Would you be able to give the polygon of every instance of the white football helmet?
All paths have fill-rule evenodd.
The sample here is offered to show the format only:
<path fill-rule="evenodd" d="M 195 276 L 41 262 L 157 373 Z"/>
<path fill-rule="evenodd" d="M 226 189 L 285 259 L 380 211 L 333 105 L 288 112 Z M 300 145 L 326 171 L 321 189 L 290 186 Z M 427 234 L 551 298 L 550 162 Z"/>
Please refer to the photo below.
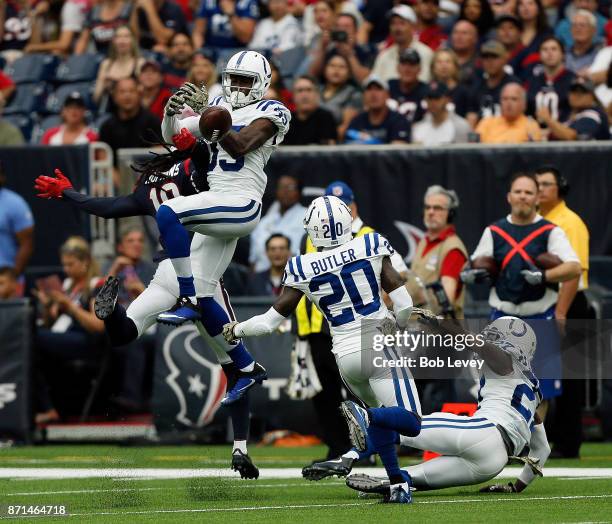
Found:
<path fill-rule="evenodd" d="M 344 244 L 352 239 L 352 218 L 350 210 L 347 205 L 338 198 L 333 196 L 321 196 L 312 201 L 304 217 L 304 227 L 314 246 L 327 248 L 334 247 Z"/>
<path fill-rule="evenodd" d="M 233 108 L 239 108 L 261 100 L 271 84 L 272 71 L 269 63 L 263 55 L 254 51 L 242 51 L 235 54 L 231 57 L 222 73 L 222 86 L 225 101 L 231 104 Z M 231 75 L 242 76 L 252 79 L 252 83 L 251 87 L 232 86 L 231 79 Z"/>
<path fill-rule="evenodd" d="M 520 318 L 512 316 L 504 316 L 495 320 L 484 328 L 482 333 L 486 340 L 498 345 L 506 341 L 520 352 L 525 359 L 527 363 L 531 361 L 536 350 L 536 345 L 537 341 L 535 333 L 530 325 Z M 508 347 L 508 352 L 513 353 L 512 348 Z"/>

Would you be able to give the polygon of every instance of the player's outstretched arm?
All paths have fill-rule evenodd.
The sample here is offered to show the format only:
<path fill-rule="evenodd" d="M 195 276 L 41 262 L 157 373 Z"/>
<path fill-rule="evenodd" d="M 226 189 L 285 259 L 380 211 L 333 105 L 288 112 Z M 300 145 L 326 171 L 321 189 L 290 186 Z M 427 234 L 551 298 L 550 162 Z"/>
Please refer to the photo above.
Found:
<path fill-rule="evenodd" d="M 398 325 L 403 328 L 407 325 L 412 313 L 413 301 L 404 284 L 404 280 L 398 272 L 393 267 L 390 257 L 385 256 L 382 263 L 381 282 L 383 289 L 389 296 L 394 306 L 394 311 Z"/>
<path fill-rule="evenodd" d="M 267 141 L 275 135 L 278 130 L 277 126 L 270 120 L 265 118 L 260 118 L 243 128 L 238 132 L 230 130 L 220 142 L 224 150 L 234 159 L 242 157 L 260 147 Z"/>
<path fill-rule="evenodd" d="M 265 313 L 251 318 L 243 322 L 234 322 L 226 324 L 223 330 L 223 335 L 230 344 L 238 338 L 252 336 L 259 336 L 269 334 L 275 331 L 281 324 L 296 308 L 302 296 L 302 292 L 293 288 L 287 287 L 283 287 L 282 293 L 278 298 L 273 306 Z"/>

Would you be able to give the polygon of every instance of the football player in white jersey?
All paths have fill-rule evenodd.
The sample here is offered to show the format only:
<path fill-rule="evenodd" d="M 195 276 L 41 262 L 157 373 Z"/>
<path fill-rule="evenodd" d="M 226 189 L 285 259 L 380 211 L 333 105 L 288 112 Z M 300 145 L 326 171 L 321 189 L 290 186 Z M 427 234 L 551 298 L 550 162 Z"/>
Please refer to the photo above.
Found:
<path fill-rule="evenodd" d="M 290 258 L 286 266 L 283 290 L 276 302 L 266 313 L 242 322 L 232 322 L 225 325 L 223 333 L 229 343 L 241 337 L 270 334 L 294 311 L 304 294 L 319 308 L 328 321 L 333 342 L 333 351 L 343 380 L 352 393 L 370 407 L 372 414 L 382 409 L 391 410 L 404 434 L 417 435 L 420 429 L 420 404 L 412 376 L 405 369 L 400 372 L 389 368 L 377 368 L 372 365 L 375 355 L 371 336 L 380 333 L 381 324 L 405 326 L 411 314 L 412 301 L 399 274 L 393 268 L 390 258 L 394 252 L 387 239 L 374 232 L 352 239 L 352 218 L 349 208 L 339 199 L 333 196 L 323 196 L 314 200 L 306 212 L 304 226 L 313 244 L 319 251 Z M 387 457 L 385 465 L 391 482 L 404 482 L 395 453 L 396 432 L 382 430 L 371 436 L 372 448 L 383 457 Z M 386 291 L 394 305 L 395 319 L 382 300 L 382 290 Z"/>
<path fill-rule="evenodd" d="M 163 242 L 176 273 L 179 284 L 179 297 L 174 307 L 158 316 L 158 321 L 174 325 L 201 319 L 210 336 L 221 338 L 222 326 L 230 320 L 226 312 L 215 300 L 213 296 L 219 280 L 232 259 L 238 239 L 252 232 L 260 219 L 261 203 L 266 184 L 264 167 L 272 152 L 282 141 L 289 127 L 290 113 L 284 105 L 274 100 L 262 100 L 271 82 L 271 67 L 263 55 L 253 51 L 242 51 L 231 57 L 222 75 L 223 99 L 219 97 L 211 102 L 229 109 L 232 119 L 232 129 L 217 142 L 211 144 L 212 153 L 208 173 L 208 183 L 211 190 L 185 197 L 178 197 L 163 203 L 157 213 L 157 221 Z M 204 88 L 186 85 L 168 101 L 162 125 L 163 138 L 168 141 L 183 128 L 200 137 L 200 115 L 208 105 L 207 94 Z M 224 399 L 225 404 L 237 401 L 254 383 L 259 383 L 266 378 L 265 369 L 254 361 L 241 343 L 231 351 L 232 360 L 243 374 Z M 192 268 L 190 260 L 190 243 L 188 230 L 202 234 L 203 297 L 196 300 Z"/>
<path fill-rule="evenodd" d="M 422 417 L 421 432 L 417 437 L 400 436 L 401 444 L 419 449 L 437 452 L 442 456 L 405 469 L 414 487 L 420 490 L 475 484 L 494 478 L 512 458 L 526 464 L 516 483 L 505 486 L 488 486 L 485 491 L 522 491 L 538 475 L 550 452 L 543 424 L 537 417 L 536 409 L 541 400 L 538 381 L 531 371 L 530 363 L 536 348 L 536 337 L 531 327 L 520 318 L 507 316 L 497 319 L 482 331 L 486 344 L 476 350 L 485 363 L 481 372 L 478 410 L 470 417 L 440 412 Z M 347 477 L 347 485 L 356 490 L 394 495 L 387 480 L 358 474 Z M 363 439 L 373 426 L 370 414 L 358 406 L 351 406 L 352 417 L 347 417 L 351 433 L 358 440 Z M 452 329 L 463 330 L 455 324 Z"/>

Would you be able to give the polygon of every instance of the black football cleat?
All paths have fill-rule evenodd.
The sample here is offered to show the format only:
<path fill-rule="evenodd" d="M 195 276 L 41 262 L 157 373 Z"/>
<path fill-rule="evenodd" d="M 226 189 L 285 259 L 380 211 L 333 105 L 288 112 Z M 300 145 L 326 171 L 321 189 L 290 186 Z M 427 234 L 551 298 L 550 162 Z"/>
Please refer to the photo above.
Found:
<path fill-rule="evenodd" d="M 97 295 L 94 302 L 94 311 L 97 318 L 101 320 L 104 320 L 110 317 L 114 310 L 118 297 L 120 280 L 114 276 L 109 276 Z"/>
<path fill-rule="evenodd" d="M 354 461 L 354 459 L 347 457 L 338 457 L 338 458 L 312 464 L 303 468 L 302 474 L 305 479 L 313 481 L 318 481 L 330 476 L 345 477 L 351 472 Z"/>
<path fill-rule="evenodd" d="M 238 449 L 233 449 L 232 458 L 231 469 L 239 472 L 242 479 L 258 479 L 259 475 L 259 470 L 253 463 L 249 455 L 244 453 Z"/>

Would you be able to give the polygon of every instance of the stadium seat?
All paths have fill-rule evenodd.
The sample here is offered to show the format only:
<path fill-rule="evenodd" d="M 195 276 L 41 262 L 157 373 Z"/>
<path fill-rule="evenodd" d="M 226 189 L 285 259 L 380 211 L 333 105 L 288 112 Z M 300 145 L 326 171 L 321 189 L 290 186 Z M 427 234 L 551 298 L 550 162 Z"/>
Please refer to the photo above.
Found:
<path fill-rule="evenodd" d="M 55 79 L 56 83 L 67 83 L 91 81 L 96 79 L 99 66 L 104 58 L 103 55 L 90 53 L 79 55 L 72 55 L 59 65 L 56 72 Z"/>
<path fill-rule="evenodd" d="M 32 134 L 32 130 L 33 126 L 32 120 L 27 116 L 21 115 L 13 115 L 11 116 L 3 116 L 3 119 L 8 122 L 20 129 L 26 141 L 29 141 Z"/>
<path fill-rule="evenodd" d="M 40 144 L 42 138 L 45 132 L 49 129 L 58 126 L 62 123 L 61 117 L 58 115 L 52 115 L 45 118 L 40 122 L 34 126 L 30 140 L 31 144 Z"/>
<path fill-rule="evenodd" d="M 88 109 L 95 111 L 96 107 L 93 102 L 92 95 L 94 84 L 91 82 L 80 82 L 82 83 L 66 84 L 61 86 L 48 97 L 45 109 L 46 114 L 56 114 L 61 111 L 65 98 L 75 91 L 81 94 Z"/>
<path fill-rule="evenodd" d="M 46 84 L 22 84 L 16 91 L 11 102 L 3 111 L 3 115 L 24 115 L 28 116 L 32 113 L 41 111 L 44 107 L 45 98 L 47 93 L 47 88 Z"/>
<path fill-rule="evenodd" d="M 59 60 L 56 56 L 48 54 L 25 54 L 6 68 L 4 72 L 17 84 L 37 82 L 43 82 L 51 80 L 54 76 L 57 65 Z"/>

